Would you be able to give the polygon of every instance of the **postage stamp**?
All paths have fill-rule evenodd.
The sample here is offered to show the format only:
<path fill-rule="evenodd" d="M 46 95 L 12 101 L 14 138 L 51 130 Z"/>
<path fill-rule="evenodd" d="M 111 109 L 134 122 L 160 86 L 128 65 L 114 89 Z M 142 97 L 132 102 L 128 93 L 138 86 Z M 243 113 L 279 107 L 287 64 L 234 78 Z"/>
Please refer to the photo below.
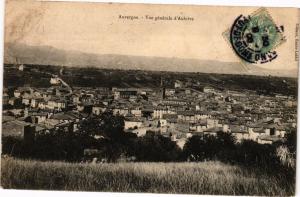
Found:
<path fill-rule="evenodd" d="M 237 17 L 234 21 L 231 27 L 224 32 L 223 35 L 230 45 L 235 53 L 240 59 L 243 63 L 250 64 L 264 64 L 272 61 L 276 59 L 278 55 L 275 49 L 280 45 L 286 41 L 286 40 L 283 34 L 284 30 L 284 26 L 278 27 L 273 20 L 271 16 L 265 8 L 260 8 L 252 14 L 247 16 L 242 14 Z"/>

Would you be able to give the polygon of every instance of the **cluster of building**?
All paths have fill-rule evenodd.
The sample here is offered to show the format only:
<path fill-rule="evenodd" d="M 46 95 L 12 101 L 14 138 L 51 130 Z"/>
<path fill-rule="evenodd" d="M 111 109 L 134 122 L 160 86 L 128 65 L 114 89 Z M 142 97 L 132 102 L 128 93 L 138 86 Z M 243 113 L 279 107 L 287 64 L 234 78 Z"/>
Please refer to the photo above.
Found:
<path fill-rule="evenodd" d="M 20 87 L 16 88 L 4 88 L 3 97 L 3 109 L 2 130 L 3 136 L 16 136 L 28 138 L 36 133 L 45 132 L 62 128 L 66 131 L 76 132 L 81 121 L 92 114 L 97 115 L 109 110 L 118 115 L 125 116 L 125 131 L 134 133 L 138 136 L 144 136 L 148 131 L 157 132 L 170 138 L 182 148 L 188 138 L 194 135 L 216 135 L 219 131 L 231 133 L 239 142 L 246 138 L 263 144 L 282 140 L 288 131 L 296 127 L 297 113 L 297 100 L 292 96 L 279 95 L 271 96 L 258 95 L 255 91 L 241 90 L 219 90 L 213 87 L 206 86 L 200 90 L 190 87 L 181 81 L 176 81 L 173 88 L 167 88 L 163 86 L 155 88 L 138 88 L 98 87 L 94 88 L 88 87 L 69 87 L 61 78 L 54 77 L 50 80 L 51 88 Z"/>

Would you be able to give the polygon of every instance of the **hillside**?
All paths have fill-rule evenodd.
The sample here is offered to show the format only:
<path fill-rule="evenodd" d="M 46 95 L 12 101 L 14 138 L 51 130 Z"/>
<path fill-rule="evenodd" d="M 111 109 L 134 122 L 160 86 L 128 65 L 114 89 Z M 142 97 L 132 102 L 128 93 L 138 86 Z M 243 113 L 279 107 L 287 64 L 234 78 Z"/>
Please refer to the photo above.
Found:
<path fill-rule="evenodd" d="M 113 69 L 136 70 L 164 71 L 183 72 L 219 73 L 226 74 L 236 74 L 259 75 L 269 75 L 278 76 L 297 77 L 297 70 L 268 70 L 252 65 L 246 68 L 237 62 L 226 62 L 206 60 L 173 58 L 157 57 L 134 56 L 130 56 L 110 54 L 105 54 L 103 55 L 83 53 L 78 51 L 66 51 L 47 46 L 30 46 L 22 44 L 5 43 L 5 54 L 4 59 L 5 63 L 21 63 L 30 64 L 51 65 L 55 65 L 69 67 L 91 67 Z"/>
<path fill-rule="evenodd" d="M 179 80 L 187 84 L 188 87 L 192 87 L 200 90 L 205 86 L 211 86 L 221 90 L 223 89 L 250 90 L 256 91 L 257 93 L 266 94 L 280 93 L 286 95 L 297 95 L 297 79 L 295 78 L 264 76 L 244 75 L 222 74 L 192 73 L 185 72 L 181 73 L 177 72 L 163 72 L 153 71 L 131 70 L 102 69 L 91 67 L 90 68 L 66 67 L 64 70 L 64 74 L 60 77 L 64 80 L 71 86 L 98 87 L 139 87 L 160 88 L 162 78 L 164 86 L 169 88 L 174 87 L 174 81 Z M 4 87 L 15 87 L 27 85 L 34 87 L 50 87 L 50 82 L 51 74 L 59 74 L 60 66 L 38 65 L 26 65 L 31 70 L 23 71 L 24 72 L 18 70 L 11 65 L 5 65 L 4 72 Z"/>

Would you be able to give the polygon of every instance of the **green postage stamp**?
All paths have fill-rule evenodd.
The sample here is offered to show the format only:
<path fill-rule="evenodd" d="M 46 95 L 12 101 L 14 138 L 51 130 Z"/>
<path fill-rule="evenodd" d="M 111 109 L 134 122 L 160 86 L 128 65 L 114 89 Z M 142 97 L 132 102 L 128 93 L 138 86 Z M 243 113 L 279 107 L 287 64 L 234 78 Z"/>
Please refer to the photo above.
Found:
<path fill-rule="evenodd" d="M 276 59 L 278 55 L 275 48 L 286 41 L 283 34 L 284 30 L 284 26 L 278 27 L 268 12 L 265 8 L 260 8 L 252 14 L 247 16 L 240 14 L 234 21 L 230 29 L 224 32 L 224 37 L 230 44 L 233 50 L 243 63 L 252 64 L 264 64 L 272 61 Z"/>

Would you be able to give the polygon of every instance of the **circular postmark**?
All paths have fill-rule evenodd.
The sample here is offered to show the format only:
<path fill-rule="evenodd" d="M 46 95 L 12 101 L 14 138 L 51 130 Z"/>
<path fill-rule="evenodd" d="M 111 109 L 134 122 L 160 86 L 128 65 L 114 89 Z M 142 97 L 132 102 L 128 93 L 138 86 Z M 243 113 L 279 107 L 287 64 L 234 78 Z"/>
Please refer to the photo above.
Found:
<path fill-rule="evenodd" d="M 236 54 L 243 60 L 249 63 L 261 64 L 273 61 L 277 57 L 277 53 L 274 49 L 282 39 L 282 35 L 278 28 L 274 23 L 272 19 L 268 14 L 264 13 L 258 13 L 252 16 L 245 16 L 241 15 L 237 17 L 232 26 L 230 32 L 230 42 Z"/>

